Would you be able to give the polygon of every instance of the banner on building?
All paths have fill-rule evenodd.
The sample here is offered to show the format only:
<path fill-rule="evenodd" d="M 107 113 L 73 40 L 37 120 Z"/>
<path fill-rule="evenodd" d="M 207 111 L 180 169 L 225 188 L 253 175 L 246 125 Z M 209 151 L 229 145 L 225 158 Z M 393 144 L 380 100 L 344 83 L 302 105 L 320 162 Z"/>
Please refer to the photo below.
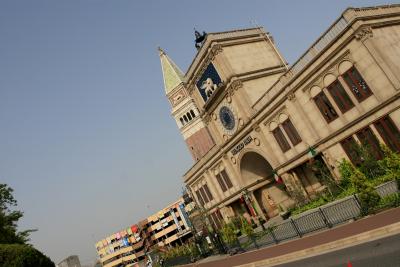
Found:
<path fill-rule="evenodd" d="M 192 226 L 190 221 L 189 218 L 189 217 L 185 209 L 185 207 L 183 203 L 181 203 L 181 205 L 180 203 L 178 207 L 178 211 L 180 215 L 180 216 L 182 219 L 184 224 L 187 229 L 191 227 Z"/>
<path fill-rule="evenodd" d="M 173 218 L 175 224 L 176 224 L 178 231 L 179 232 L 183 231 L 182 230 L 181 226 L 180 225 L 175 213 L 173 209 L 170 209 L 170 213 Z"/>

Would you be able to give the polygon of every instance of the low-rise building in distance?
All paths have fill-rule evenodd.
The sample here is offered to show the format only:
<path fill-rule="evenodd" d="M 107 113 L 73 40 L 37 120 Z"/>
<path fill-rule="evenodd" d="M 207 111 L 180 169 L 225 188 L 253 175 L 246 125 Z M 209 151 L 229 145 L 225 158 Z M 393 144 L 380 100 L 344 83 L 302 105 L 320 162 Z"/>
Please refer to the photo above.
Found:
<path fill-rule="evenodd" d="M 144 264 L 148 259 L 148 254 L 155 246 L 160 247 L 168 246 L 170 247 L 182 244 L 192 236 L 191 228 L 191 224 L 188 218 L 186 207 L 182 198 L 143 220 L 109 236 L 97 242 L 96 245 L 97 252 L 101 262 L 104 267 L 125 266 L 133 266 L 136 264 Z"/>
<path fill-rule="evenodd" d="M 76 255 L 72 255 L 62 260 L 59 264 L 58 262 L 57 267 L 81 267 L 80 261 L 78 256 Z"/>

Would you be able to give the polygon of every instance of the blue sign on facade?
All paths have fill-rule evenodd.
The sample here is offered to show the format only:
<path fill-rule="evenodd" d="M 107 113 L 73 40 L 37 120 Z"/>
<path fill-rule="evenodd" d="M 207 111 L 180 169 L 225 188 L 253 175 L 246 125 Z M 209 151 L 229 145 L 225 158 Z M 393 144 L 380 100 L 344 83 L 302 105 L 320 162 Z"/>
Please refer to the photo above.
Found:
<path fill-rule="evenodd" d="M 222 82 L 220 77 L 212 63 L 210 63 L 207 67 L 206 69 L 197 83 L 197 87 L 204 101 L 206 102 L 213 92 L 221 83 Z"/>

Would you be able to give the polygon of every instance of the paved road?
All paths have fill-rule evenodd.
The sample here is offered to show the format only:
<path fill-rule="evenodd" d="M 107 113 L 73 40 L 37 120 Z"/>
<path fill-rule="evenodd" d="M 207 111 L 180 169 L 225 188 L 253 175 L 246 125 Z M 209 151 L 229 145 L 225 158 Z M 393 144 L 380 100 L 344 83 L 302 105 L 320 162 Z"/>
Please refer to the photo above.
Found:
<path fill-rule="evenodd" d="M 276 265 L 276 267 L 342 267 L 346 267 L 349 259 L 353 267 L 400 267 L 400 234 L 365 243 L 344 249 L 328 253 L 281 265 Z"/>

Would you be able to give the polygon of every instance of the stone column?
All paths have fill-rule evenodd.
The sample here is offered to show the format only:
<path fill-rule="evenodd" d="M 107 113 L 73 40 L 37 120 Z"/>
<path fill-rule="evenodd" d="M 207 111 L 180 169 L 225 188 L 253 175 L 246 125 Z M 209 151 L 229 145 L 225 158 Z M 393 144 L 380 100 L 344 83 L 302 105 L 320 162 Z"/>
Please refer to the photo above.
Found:
<path fill-rule="evenodd" d="M 254 204 L 255 207 L 254 207 L 258 215 L 265 220 L 266 220 L 266 218 L 254 194 L 254 191 L 250 191 L 249 194 L 249 195 L 251 199 Z"/>

